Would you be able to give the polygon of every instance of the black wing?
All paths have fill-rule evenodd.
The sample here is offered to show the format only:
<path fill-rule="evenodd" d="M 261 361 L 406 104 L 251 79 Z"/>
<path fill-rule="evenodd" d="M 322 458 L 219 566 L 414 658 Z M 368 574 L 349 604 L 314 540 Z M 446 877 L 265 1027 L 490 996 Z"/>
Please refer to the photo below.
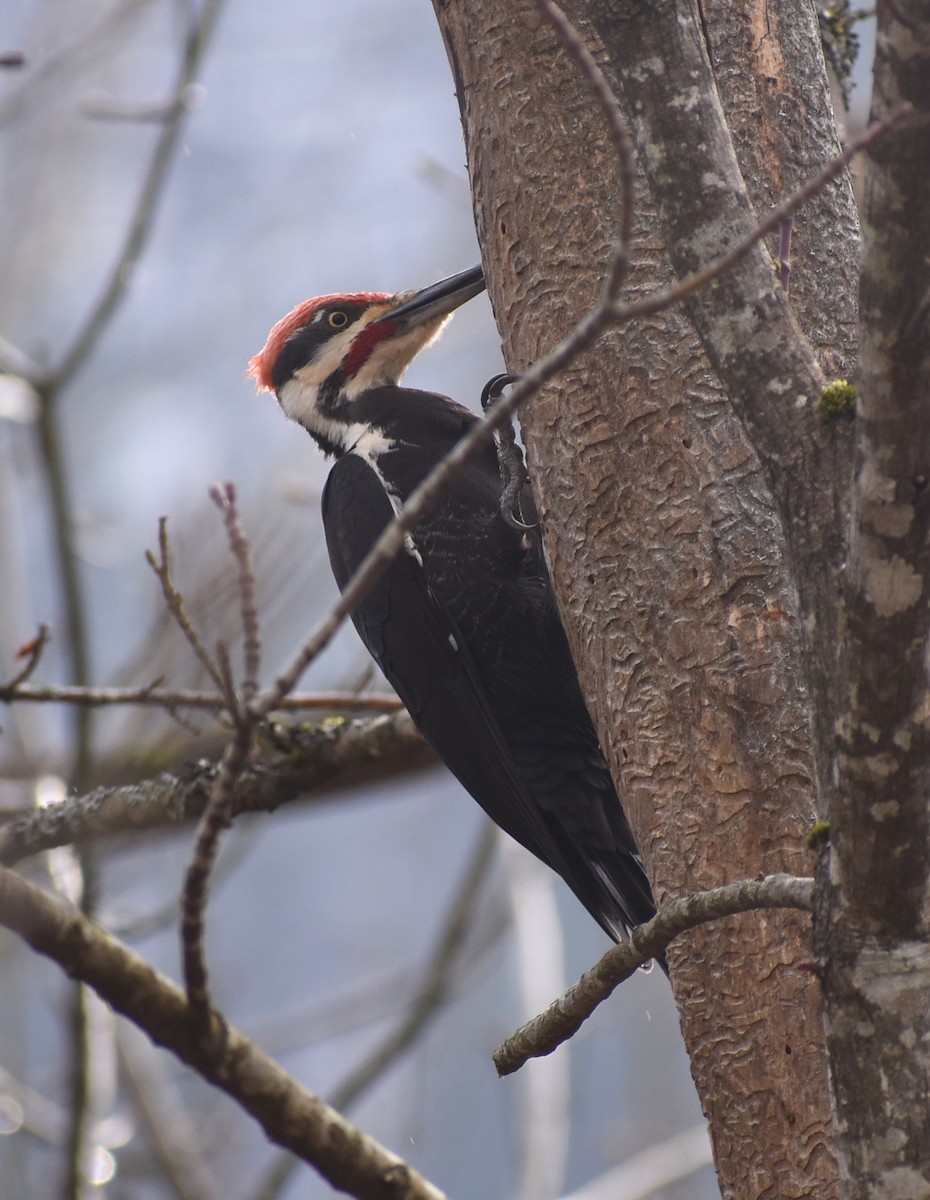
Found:
<path fill-rule="evenodd" d="M 353 620 L 361 638 L 407 708 L 414 722 L 457 778 L 499 826 L 561 873 L 562 852 L 529 790 L 518 777 L 513 760 L 456 623 L 430 587 L 416 555 L 403 549 L 356 610 Z M 336 461 L 327 481 L 322 502 L 324 528 L 332 568 L 339 588 L 343 588 L 394 513 L 378 475 L 360 457 L 349 453 Z"/>

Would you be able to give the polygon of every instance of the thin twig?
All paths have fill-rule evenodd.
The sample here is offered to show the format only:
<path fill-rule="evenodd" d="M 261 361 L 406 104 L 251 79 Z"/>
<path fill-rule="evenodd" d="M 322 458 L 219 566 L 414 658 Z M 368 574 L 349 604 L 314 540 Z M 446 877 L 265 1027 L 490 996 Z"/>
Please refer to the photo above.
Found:
<path fill-rule="evenodd" d="M 237 724 L 236 735 L 228 747 L 217 779 L 205 812 L 198 828 L 194 851 L 186 872 L 181 901 L 181 936 L 183 973 L 192 1022 L 201 1038 L 224 1037 L 226 1024 L 212 1006 L 205 949 L 205 913 L 210 881 L 222 834 L 230 822 L 230 807 L 234 789 L 248 761 L 252 743 L 252 726 L 247 720 Z"/>
<path fill-rule="evenodd" d="M 691 296 L 737 265 L 759 241 L 779 227 L 844 171 L 855 156 L 866 150 L 912 113 L 912 105 L 905 103 L 898 107 L 888 118 L 869 127 L 861 137 L 852 142 L 842 154 L 833 159 L 802 188 L 773 210 L 768 217 L 742 238 L 726 253 L 705 267 L 687 276 L 672 287 L 632 304 L 615 303 L 610 308 L 611 317 L 619 323 L 654 314 Z"/>
<path fill-rule="evenodd" d="M 230 548 L 238 567 L 238 586 L 244 642 L 245 672 L 241 689 L 246 704 L 257 694 L 261 655 L 261 645 L 256 594 L 256 584 L 250 543 L 239 517 L 235 486 L 231 481 L 221 486 L 215 485 L 209 490 L 211 498 L 223 514 Z"/>
<path fill-rule="evenodd" d="M 52 685 L 27 685 L 19 683 L 14 679 L 0 686 L 0 703 L 58 703 L 96 707 L 127 705 L 173 709 L 187 708 L 217 712 L 228 710 L 228 700 L 222 693 L 188 690 L 175 690 L 158 687 L 158 681 L 135 688 L 86 688 Z M 329 693 L 303 693 L 285 697 L 280 702 L 279 711 L 330 710 L 395 712 L 403 706 L 396 696 L 380 693 L 333 692 Z"/>
<path fill-rule="evenodd" d="M 183 595 L 176 588 L 172 577 L 170 551 L 167 533 L 167 518 L 163 517 L 159 519 L 159 557 L 157 561 L 152 551 L 146 551 L 146 559 L 158 578 L 168 610 L 172 616 L 207 673 L 221 692 L 225 693 L 224 681 L 219 668 L 194 626 L 186 611 Z"/>
<path fill-rule="evenodd" d="M 184 119 L 189 109 L 188 90 L 196 78 L 224 0 L 205 0 L 200 20 L 190 22 L 167 116 L 156 145 L 132 220 L 103 292 L 84 324 L 43 389 L 47 402 L 51 403 L 84 363 L 112 318 L 129 285 L 133 270 L 146 245 L 178 142 Z"/>
<path fill-rule="evenodd" d="M 44 650 L 50 639 L 50 629 L 45 623 L 39 625 L 36 635 L 17 649 L 16 658 L 25 659 L 25 663 L 18 673 L 5 686 L 13 691 L 31 677 L 38 665 Z M 3 689 L 0 689 L 0 699 L 3 699 Z"/>
<path fill-rule="evenodd" d="M 629 940 L 613 947 L 561 997 L 542 1013 L 516 1031 L 495 1051 L 494 1060 L 499 1076 L 515 1073 L 529 1058 L 547 1055 L 572 1036 L 602 1001 L 639 968 L 665 952 L 672 940 L 684 931 L 723 917 L 760 909 L 789 907 L 810 910 L 813 902 L 813 879 L 777 874 L 761 880 L 742 881 L 686 897 L 669 905 L 648 922 L 634 929 Z"/>
<path fill-rule="evenodd" d="M 235 725 L 235 734 L 223 758 L 220 771 L 198 830 L 193 856 L 186 872 L 182 894 L 181 940 L 183 972 L 192 1021 L 202 1037 L 224 1036 L 225 1023 L 212 1008 L 205 945 L 205 917 L 210 881 L 223 833 L 230 824 L 232 797 L 251 756 L 257 724 L 263 719 L 250 710 L 248 701 L 257 693 L 261 651 L 256 600 L 256 589 L 250 543 L 239 519 L 234 485 L 227 485 L 211 489 L 211 497 L 222 512 L 231 551 L 238 565 L 238 587 L 245 643 L 245 673 L 241 698 L 238 693 L 226 643 L 221 640 L 217 643 L 215 659 L 221 679 L 221 687 L 228 700 L 228 711 Z"/>

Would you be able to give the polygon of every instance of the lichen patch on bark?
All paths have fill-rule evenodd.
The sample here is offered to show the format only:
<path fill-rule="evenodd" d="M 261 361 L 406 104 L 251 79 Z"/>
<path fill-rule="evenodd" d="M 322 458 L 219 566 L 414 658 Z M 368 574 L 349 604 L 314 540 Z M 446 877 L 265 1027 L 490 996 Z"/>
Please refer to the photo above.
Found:
<path fill-rule="evenodd" d="M 860 569 L 863 573 L 864 595 L 880 617 L 893 617 L 905 611 L 919 601 L 923 587 L 922 577 L 913 566 L 898 555 L 893 555 L 890 559 L 884 557 L 881 546 L 874 541 L 866 549 Z"/>

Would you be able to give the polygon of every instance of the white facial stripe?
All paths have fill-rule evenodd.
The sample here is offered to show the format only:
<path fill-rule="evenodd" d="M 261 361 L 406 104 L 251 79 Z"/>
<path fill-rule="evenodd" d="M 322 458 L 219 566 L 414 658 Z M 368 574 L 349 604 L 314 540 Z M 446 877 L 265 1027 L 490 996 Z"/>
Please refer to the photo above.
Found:
<path fill-rule="evenodd" d="M 319 411 L 319 395 L 324 383 L 339 369 L 359 332 L 390 308 L 386 305 L 372 305 L 350 328 L 333 335 L 324 344 L 317 358 L 296 370 L 293 375 L 277 392 L 279 402 L 286 415 L 329 444 L 346 451 L 356 446 L 365 437 L 379 437 L 363 424 L 334 419 Z M 350 402 L 368 390 L 380 385 L 398 383 L 404 371 L 416 354 L 438 336 L 449 318 L 441 317 L 426 325 L 417 327 L 404 334 L 386 339 L 375 346 L 369 359 L 342 388 L 341 398 Z M 361 454 L 376 471 L 376 450 L 372 442 L 372 452 Z"/>
<path fill-rule="evenodd" d="M 322 414 L 317 408 L 318 386 L 308 384 L 298 377 L 299 373 L 287 381 L 277 394 L 280 405 L 287 416 L 330 444 L 347 450 L 365 434 L 367 427 L 361 423 L 348 424 Z"/>

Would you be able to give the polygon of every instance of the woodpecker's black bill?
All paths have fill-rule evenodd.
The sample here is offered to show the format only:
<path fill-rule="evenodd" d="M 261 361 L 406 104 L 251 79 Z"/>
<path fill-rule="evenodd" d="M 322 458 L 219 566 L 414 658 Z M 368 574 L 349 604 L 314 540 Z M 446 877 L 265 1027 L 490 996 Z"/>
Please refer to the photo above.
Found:
<path fill-rule="evenodd" d="M 402 322 L 406 328 L 414 328 L 435 318 L 447 315 L 472 298 L 484 291 L 486 286 L 482 268 L 478 266 L 456 274 L 418 291 L 397 307 L 386 313 L 378 321 Z"/>

